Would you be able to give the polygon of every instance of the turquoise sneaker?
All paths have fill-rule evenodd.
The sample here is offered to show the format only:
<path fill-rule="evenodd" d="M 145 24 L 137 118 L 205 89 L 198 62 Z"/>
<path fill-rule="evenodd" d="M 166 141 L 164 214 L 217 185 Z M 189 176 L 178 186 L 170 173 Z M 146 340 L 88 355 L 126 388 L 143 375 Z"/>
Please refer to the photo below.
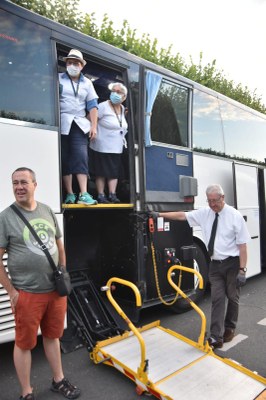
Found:
<path fill-rule="evenodd" d="M 94 199 L 93 198 L 89 193 L 85 192 L 85 193 L 79 195 L 77 203 L 79 204 L 92 205 L 96 205 L 97 203 L 98 202 Z"/>
<path fill-rule="evenodd" d="M 67 204 L 75 204 L 76 200 L 76 198 L 75 194 L 71 193 L 68 193 L 66 196 L 64 203 Z"/>

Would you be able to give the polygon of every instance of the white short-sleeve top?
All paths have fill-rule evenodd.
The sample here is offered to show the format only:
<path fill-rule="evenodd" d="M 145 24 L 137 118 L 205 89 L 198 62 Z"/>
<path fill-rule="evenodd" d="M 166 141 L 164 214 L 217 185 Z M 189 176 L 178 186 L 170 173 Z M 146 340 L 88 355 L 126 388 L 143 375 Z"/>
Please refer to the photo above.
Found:
<path fill-rule="evenodd" d="M 72 81 L 66 73 L 59 73 L 59 91 L 60 105 L 61 127 L 61 134 L 68 135 L 73 121 L 73 119 L 76 123 L 84 133 L 88 133 L 91 125 L 89 120 L 86 117 L 87 112 L 90 108 L 90 104 L 93 102 L 97 108 L 97 102 L 98 96 L 91 81 L 82 74 L 81 74 L 79 82 Z M 77 93 L 75 96 L 75 92 Z"/>
<path fill-rule="evenodd" d="M 109 100 L 103 102 L 98 105 L 98 118 L 97 135 L 96 139 L 90 141 L 90 147 L 95 151 L 106 153 L 122 153 L 123 147 L 126 143 L 125 140 L 125 136 L 127 132 L 128 125 L 125 116 L 125 109 L 123 105 L 121 105 L 121 114 L 117 115 L 114 110 Z"/>

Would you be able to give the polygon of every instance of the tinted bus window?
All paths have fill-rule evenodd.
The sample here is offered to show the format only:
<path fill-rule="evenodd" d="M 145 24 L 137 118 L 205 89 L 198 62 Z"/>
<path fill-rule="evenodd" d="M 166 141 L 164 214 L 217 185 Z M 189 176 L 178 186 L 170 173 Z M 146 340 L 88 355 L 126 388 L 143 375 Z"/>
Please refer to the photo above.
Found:
<path fill-rule="evenodd" d="M 249 111 L 240 108 L 224 101 L 220 101 L 220 106 L 223 123 L 225 140 L 225 153 L 232 157 L 236 156 L 241 158 L 250 159 L 255 161 L 264 162 L 266 145 L 266 120 Z"/>
<path fill-rule="evenodd" d="M 188 146 L 188 89 L 174 84 L 163 81 L 161 85 L 152 110 L 151 125 L 151 136 L 153 141 L 180 146 Z"/>
<path fill-rule="evenodd" d="M 220 112 L 219 107 L 218 99 L 211 95 L 207 94 L 195 89 L 194 91 L 193 104 L 193 148 L 197 149 L 206 150 L 210 150 L 225 153 L 222 125 Z"/>
<path fill-rule="evenodd" d="M 0 61 L 0 81 L 1 93 L 5 93 L 0 98 L 0 117 L 5 118 L 24 121 L 41 124 L 55 125 L 55 115 L 54 92 L 52 75 L 50 35 L 50 30 L 10 14 L 0 11 L 0 46 L 1 50 Z"/>

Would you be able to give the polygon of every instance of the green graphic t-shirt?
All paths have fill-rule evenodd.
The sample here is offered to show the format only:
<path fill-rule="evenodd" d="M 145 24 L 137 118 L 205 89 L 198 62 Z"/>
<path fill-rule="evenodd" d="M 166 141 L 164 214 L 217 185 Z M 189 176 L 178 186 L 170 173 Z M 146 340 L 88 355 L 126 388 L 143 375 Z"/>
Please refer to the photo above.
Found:
<path fill-rule="evenodd" d="M 47 258 L 40 246 L 27 227 L 15 212 L 9 207 L 0 214 L 0 247 L 7 249 L 8 257 L 8 268 L 13 284 L 16 288 L 35 293 L 42 293 L 54 290 L 53 271 Z M 33 227 L 44 244 L 45 244 L 54 260 L 56 266 L 58 262 L 58 251 L 55 239 L 59 239 L 62 235 L 57 222 L 56 217 L 52 210 L 44 204 L 37 202 L 37 208 L 33 211 L 27 211 L 22 208 L 20 210 Z"/>

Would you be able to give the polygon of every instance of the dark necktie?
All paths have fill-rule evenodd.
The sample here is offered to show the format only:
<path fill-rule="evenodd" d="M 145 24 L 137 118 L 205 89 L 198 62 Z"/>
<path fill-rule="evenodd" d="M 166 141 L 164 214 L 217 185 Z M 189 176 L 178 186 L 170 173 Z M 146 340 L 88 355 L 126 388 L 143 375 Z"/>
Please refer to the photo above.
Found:
<path fill-rule="evenodd" d="M 213 254 L 214 244 L 216 232 L 217 231 L 218 219 L 219 215 L 220 214 L 216 213 L 214 221 L 212 227 L 210 238 L 208 245 L 208 251 L 210 258 Z"/>

